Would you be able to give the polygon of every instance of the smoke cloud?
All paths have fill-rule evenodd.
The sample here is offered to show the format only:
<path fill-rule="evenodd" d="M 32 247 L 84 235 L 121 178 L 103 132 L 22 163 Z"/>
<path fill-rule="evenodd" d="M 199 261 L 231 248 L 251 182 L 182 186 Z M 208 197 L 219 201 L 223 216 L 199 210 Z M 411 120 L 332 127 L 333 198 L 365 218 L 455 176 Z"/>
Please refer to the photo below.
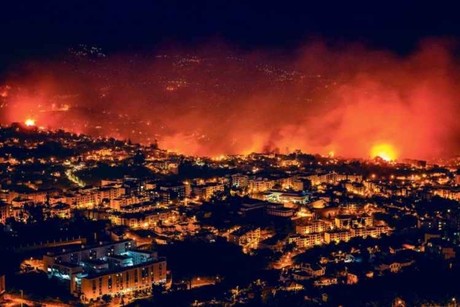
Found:
<path fill-rule="evenodd" d="M 326 154 L 331 151 L 346 157 L 369 157 L 372 147 L 379 144 L 391 144 L 399 157 L 426 158 L 457 155 L 460 148 L 460 122 L 457 118 L 460 110 L 459 66 L 453 54 L 450 42 L 432 41 L 422 42 L 418 50 L 409 55 L 399 56 L 387 51 L 371 50 L 359 45 L 329 46 L 320 42 L 311 43 L 289 55 L 263 51 L 243 52 L 221 45 L 209 44 L 193 50 L 158 51 L 153 54 L 102 56 L 98 53 L 72 51 L 72 55 L 47 63 L 29 63 L 13 73 L 0 89 L 1 121 L 7 123 L 33 118 L 41 126 L 67 129 L 74 132 L 116 137 L 146 143 L 158 140 L 160 147 L 188 154 L 212 156 L 267 151 L 287 152 L 299 149 L 304 152 Z"/>

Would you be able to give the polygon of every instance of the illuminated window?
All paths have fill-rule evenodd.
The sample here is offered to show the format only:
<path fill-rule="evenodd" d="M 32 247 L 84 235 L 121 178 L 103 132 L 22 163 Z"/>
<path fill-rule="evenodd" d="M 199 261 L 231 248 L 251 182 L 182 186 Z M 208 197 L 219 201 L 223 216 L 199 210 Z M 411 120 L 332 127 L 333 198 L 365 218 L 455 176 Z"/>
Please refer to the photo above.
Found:
<path fill-rule="evenodd" d="M 111 289 L 112 287 L 112 278 L 111 274 L 108 278 L 108 288 Z"/>

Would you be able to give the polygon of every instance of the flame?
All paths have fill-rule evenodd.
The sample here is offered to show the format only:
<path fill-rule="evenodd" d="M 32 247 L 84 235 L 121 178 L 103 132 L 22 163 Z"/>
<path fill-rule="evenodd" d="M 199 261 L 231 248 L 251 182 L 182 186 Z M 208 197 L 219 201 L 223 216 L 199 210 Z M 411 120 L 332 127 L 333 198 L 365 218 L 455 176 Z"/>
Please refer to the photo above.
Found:
<path fill-rule="evenodd" d="M 30 119 L 26 119 L 24 123 L 27 127 L 32 127 L 36 125 L 36 121 L 34 119 L 28 118 Z"/>
<path fill-rule="evenodd" d="M 395 149 L 391 144 L 387 144 L 385 143 L 383 144 L 377 144 L 372 147 L 371 152 L 371 156 L 372 158 L 379 157 L 386 161 L 392 161 L 396 159 L 397 158 L 397 154 Z"/>

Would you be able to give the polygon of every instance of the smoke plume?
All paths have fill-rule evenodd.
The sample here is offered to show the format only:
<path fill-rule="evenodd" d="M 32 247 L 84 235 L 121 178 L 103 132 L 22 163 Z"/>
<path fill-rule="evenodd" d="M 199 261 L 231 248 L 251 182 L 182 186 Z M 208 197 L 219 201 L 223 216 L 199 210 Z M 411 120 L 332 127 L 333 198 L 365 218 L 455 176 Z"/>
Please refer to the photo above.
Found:
<path fill-rule="evenodd" d="M 426 41 L 412 54 L 400 56 L 387 51 L 371 50 L 360 45 L 330 46 L 317 41 L 289 54 L 261 51 L 243 52 L 224 46 L 211 44 L 192 50 L 157 51 L 151 54 L 102 56 L 98 53 L 72 51 L 71 55 L 45 63 L 28 63 L 13 73 L 0 89 L 1 121 L 7 123 L 33 118 L 39 126 L 68 129 L 74 132 L 116 137 L 146 143 L 158 140 L 160 147 L 188 154 L 214 156 L 222 154 L 234 154 L 267 151 L 287 152 L 299 149 L 304 152 L 326 154 L 331 151 L 346 157 L 369 157 L 372 147 L 381 144 L 391 144 L 399 157 L 426 158 L 456 155 L 460 148 L 460 122 L 457 118 L 460 110 L 459 66 L 453 54 L 450 42 Z"/>

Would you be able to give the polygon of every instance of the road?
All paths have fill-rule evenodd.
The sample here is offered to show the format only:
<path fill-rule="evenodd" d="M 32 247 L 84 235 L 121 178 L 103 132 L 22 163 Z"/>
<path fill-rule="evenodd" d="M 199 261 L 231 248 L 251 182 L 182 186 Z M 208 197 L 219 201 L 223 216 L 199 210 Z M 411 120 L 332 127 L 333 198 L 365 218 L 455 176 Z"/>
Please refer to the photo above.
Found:
<path fill-rule="evenodd" d="M 4 306 L 8 307 L 27 306 L 33 306 L 54 307 L 70 307 L 71 305 L 63 303 L 53 302 L 40 301 L 35 301 L 24 298 L 21 298 L 21 295 L 7 294 L 4 295 L 5 302 L 1 305 Z"/>

